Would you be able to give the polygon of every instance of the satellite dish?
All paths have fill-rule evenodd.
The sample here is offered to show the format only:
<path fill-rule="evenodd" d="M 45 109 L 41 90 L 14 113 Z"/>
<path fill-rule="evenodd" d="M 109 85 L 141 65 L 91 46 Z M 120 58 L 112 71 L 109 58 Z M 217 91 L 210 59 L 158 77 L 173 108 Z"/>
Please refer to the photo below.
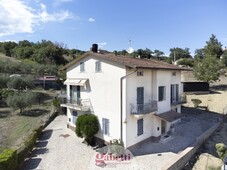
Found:
<path fill-rule="evenodd" d="M 134 51 L 135 50 L 131 47 L 129 47 L 127 51 L 129 54 L 133 53 Z"/>

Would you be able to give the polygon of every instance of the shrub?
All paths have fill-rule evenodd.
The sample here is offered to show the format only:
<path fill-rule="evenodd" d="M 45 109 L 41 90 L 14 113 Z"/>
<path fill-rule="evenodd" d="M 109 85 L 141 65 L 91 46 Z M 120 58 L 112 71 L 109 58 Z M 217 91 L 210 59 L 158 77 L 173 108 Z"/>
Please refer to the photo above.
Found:
<path fill-rule="evenodd" d="M 191 100 L 193 103 L 195 108 L 197 108 L 199 105 L 200 103 L 201 105 L 202 101 L 198 99 L 191 99 Z"/>
<path fill-rule="evenodd" d="M 220 159 L 221 157 L 222 161 L 227 154 L 227 148 L 225 144 L 223 143 L 217 143 L 215 146 L 217 150 L 217 153 Z"/>
<path fill-rule="evenodd" d="M 29 152 L 32 151 L 33 148 L 35 144 L 38 137 L 40 137 L 41 134 L 43 129 L 43 126 L 38 127 L 40 128 L 35 129 L 33 133 L 28 137 L 24 143 L 24 146 L 19 149 L 18 149 L 17 153 L 18 151 L 18 164 L 21 164 L 25 159 L 28 155 Z"/>
<path fill-rule="evenodd" d="M 76 122 L 76 133 L 78 137 L 85 137 L 85 142 L 87 142 L 87 144 L 92 145 L 93 143 L 94 135 L 98 133 L 99 129 L 99 122 L 97 116 L 96 116 L 92 114 L 86 114 L 79 116 Z"/>
<path fill-rule="evenodd" d="M 14 150 L 9 149 L 5 149 L 0 155 L 0 169 L 3 170 L 15 170 L 17 166 L 18 156 L 17 157 L 17 152 Z"/>
<path fill-rule="evenodd" d="M 52 104 L 53 104 L 55 110 L 58 111 L 59 111 L 60 107 L 60 100 L 56 98 L 52 100 Z"/>
<path fill-rule="evenodd" d="M 123 141 L 115 139 L 114 139 L 112 140 L 111 140 L 109 145 L 108 146 L 109 152 L 118 156 L 123 154 L 124 152 L 124 145 Z"/>

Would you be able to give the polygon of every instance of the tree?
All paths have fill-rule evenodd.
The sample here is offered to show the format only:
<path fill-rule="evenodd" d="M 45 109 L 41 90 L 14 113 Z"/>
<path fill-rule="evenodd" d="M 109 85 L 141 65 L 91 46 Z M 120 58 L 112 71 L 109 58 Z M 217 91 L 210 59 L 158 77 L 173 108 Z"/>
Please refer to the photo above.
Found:
<path fill-rule="evenodd" d="M 218 80 L 221 74 L 223 74 L 223 65 L 220 60 L 215 57 L 208 55 L 207 57 L 206 55 L 204 59 L 197 60 L 196 59 L 195 64 L 193 69 L 195 77 L 199 80 L 204 81 L 209 83 L 214 82 Z"/>
<path fill-rule="evenodd" d="M 204 48 L 204 54 L 207 56 L 214 56 L 218 58 L 220 58 L 220 57 L 222 54 L 223 53 L 221 41 L 220 43 L 214 34 L 212 34 L 209 40 L 209 41 L 206 42 L 206 46 Z"/>
<path fill-rule="evenodd" d="M 176 47 L 177 48 L 172 48 L 170 49 L 170 53 L 169 57 L 173 60 L 172 61 L 176 60 L 175 61 L 181 58 L 192 58 L 191 54 L 190 56 L 189 48 L 182 49 L 182 48 Z"/>
<path fill-rule="evenodd" d="M 198 49 L 196 49 L 195 52 L 194 58 L 197 59 L 203 59 L 205 55 L 204 53 L 204 49 L 202 48 Z"/>
<path fill-rule="evenodd" d="M 221 57 L 221 60 L 223 64 L 227 67 L 227 50 L 223 51 L 223 53 Z"/>
<path fill-rule="evenodd" d="M 17 46 L 17 43 L 10 41 L 6 42 L 1 42 L 0 45 L 0 52 L 4 53 L 6 56 L 10 56 L 11 58 L 12 54 L 12 50 Z"/>
<path fill-rule="evenodd" d="M 153 57 L 158 58 L 163 57 L 164 56 L 164 52 L 161 51 L 156 49 L 156 50 L 153 51 Z"/>
<path fill-rule="evenodd" d="M 7 87 L 13 89 L 20 91 L 22 91 L 28 89 L 32 89 L 34 86 L 33 79 L 29 77 L 11 77 L 9 80 L 8 84 L 7 82 Z"/>
<path fill-rule="evenodd" d="M 193 67 L 194 65 L 194 60 L 189 58 L 183 58 L 177 61 L 177 65 L 179 65 L 187 67 Z"/>
<path fill-rule="evenodd" d="M 143 58 L 147 58 L 150 59 L 151 58 L 153 53 L 150 49 L 146 48 L 145 50 L 141 49 L 138 49 L 137 52 L 138 56 L 143 59 Z"/>
<path fill-rule="evenodd" d="M 0 85 L 0 89 L 7 88 L 7 82 L 9 81 L 9 77 L 4 75 L 0 75 L 0 83 L 1 81 Z"/>
<path fill-rule="evenodd" d="M 75 131 L 78 137 L 85 137 L 85 142 L 86 142 L 90 145 L 94 144 L 93 143 L 93 141 L 94 135 L 98 133 L 99 129 L 99 122 L 97 116 L 96 116 L 92 114 L 83 114 L 85 115 L 78 116 L 76 123 L 76 131 Z"/>
<path fill-rule="evenodd" d="M 24 109 L 28 107 L 29 106 L 30 106 L 36 102 L 36 94 L 29 91 L 28 92 L 20 93 L 19 92 L 15 93 L 11 96 L 8 96 L 7 100 L 6 100 L 8 105 L 14 109 L 20 109 L 20 113 L 22 113 Z"/>

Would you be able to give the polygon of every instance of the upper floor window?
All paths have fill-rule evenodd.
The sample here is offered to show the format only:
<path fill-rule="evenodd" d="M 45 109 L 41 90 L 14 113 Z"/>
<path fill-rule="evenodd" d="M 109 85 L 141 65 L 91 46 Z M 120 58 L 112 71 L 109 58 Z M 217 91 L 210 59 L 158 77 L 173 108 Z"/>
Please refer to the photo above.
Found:
<path fill-rule="evenodd" d="M 102 126 L 103 134 L 105 135 L 109 135 L 109 119 L 105 118 L 102 118 Z"/>
<path fill-rule="evenodd" d="M 80 62 L 80 72 L 84 72 L 85 70 L 85 63 L 84 62 Z"/>
<path fill-rule="evenodd" d="M 101 72 L 102 71 L 101 66 L 101 61 L 96 61 L 95 64 L 95 72 Z"/>
<path fill-rule="evenodd" d="M 137 74 L 137 76 L 143 76 L 143 71 L 138 71 Z"/>
<path fill-rule="evenodd" d="M 166 93 L 165 86 L 159 86 L 158 91 L 158 101 L 164 101 L 166 97 Z"/>

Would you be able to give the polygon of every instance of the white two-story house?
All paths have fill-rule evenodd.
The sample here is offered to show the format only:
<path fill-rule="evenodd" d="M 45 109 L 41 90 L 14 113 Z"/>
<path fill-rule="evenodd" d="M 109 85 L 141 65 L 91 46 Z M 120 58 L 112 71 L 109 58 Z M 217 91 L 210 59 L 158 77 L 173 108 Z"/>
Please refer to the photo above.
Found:
<path fill-rule="evenodd" d="M 68 64 L 62 69 L 66 69 L 67 78 L 65 82 L 67 89 L 67 99 L 60 105 L 67 108 L 68 127 L 74 129 L 76 120 L 79 115 L 86 114 L 94 114 L 98 117 L 100 125 L 100 130 L 96 137 L 108 142 L 113 139 L 121 139 L 127 148 L 132 146 L 151 137 L 158 137 L 165 134 L 170 131 L 174 124 L 180 120 L 182 87 L 181 82 L 181 68 L 164 62 L 153 60 L 148 60 L 124 56 L 120 56 L 112 54 L 102 54 L 97 52 L 97 48 L 92 51 L 88 52 Z"/>

